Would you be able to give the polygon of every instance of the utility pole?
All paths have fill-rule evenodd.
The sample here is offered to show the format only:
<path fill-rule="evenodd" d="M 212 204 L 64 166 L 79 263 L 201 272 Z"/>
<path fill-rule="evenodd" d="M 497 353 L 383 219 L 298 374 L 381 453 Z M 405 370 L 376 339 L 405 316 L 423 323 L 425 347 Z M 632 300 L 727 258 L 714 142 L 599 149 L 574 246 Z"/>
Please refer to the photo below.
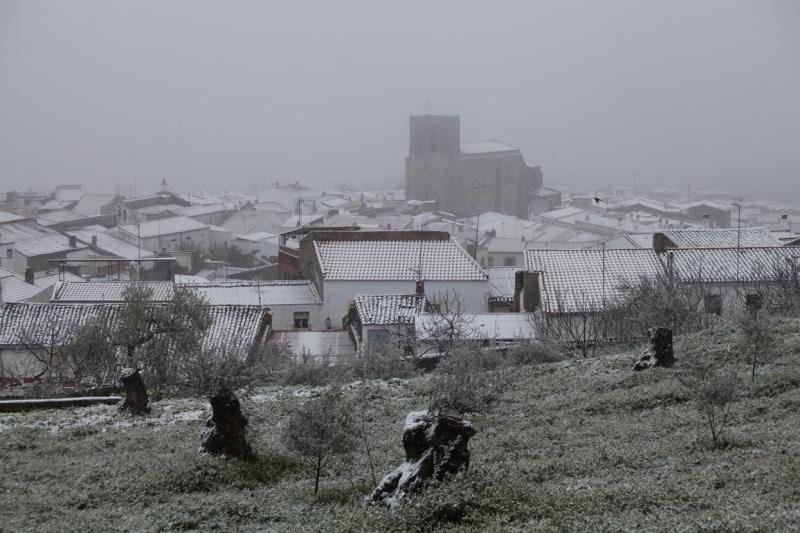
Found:
<path fill-rule="evenodd" d="M 475 240 L 474 255 L 474 260 L 477 261 L 478 244 L 479 232 L 480 211 L 478 209 L 476 220 Z"/>
<path fill-rule="evenodd" d="M 739 283 L 740 273 L 740 263 L 741 241 L 741 203 L 732 204 L 737 207 L 737 243 L 736 266 L 736 282 Z"/>

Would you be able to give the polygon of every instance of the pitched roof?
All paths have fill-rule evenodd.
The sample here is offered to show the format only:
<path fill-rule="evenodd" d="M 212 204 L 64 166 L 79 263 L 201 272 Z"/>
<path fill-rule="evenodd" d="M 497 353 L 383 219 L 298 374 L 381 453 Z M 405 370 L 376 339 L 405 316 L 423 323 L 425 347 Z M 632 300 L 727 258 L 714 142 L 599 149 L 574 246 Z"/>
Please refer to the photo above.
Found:
<path fill-rule="evenodd" d="M 0 302 L 20 302 L 28 299 L 43 291 L 45 287 L 30 284 L 25 281 L 24 277 L 14 272 L 0 268 Z"/>
<path fill-rule="evenodd" d="M 500 141 L 491 140 L 489 141 L 462 143 L 460 145 L 460 149 L 462 154 L 470 155 L 491 153 L 504 152 L 519 152 L 519 148 Z"/>
<path fill-rule="evenodd" d="M 682 230 L 670 230 L 659 232 L 671 242 L 665 244 L 669 248 L 734 248 L 738 246 L 743 247 L 762 247 L 779 246 L 783 244 L 765 227 L 746 227 L 739 230 L 735 228 L 725 228 Z"/>
<path fill-rule="evenodd" d="M 159 219 L 141 223 L 138 229 L 136 224 L 120 226 L 121 230 L 135 237 L 139 234 L 142 238 L 155 237 L 161 235 L 167 235 L 187 232 L 208 229 L 208 225 L 187 217 L 170 217 L 172 218 Z"/>
<path fill-rule="evenodd" d="M 526 250 L 526 267 L 528 271 L 542 272 L 541 288 L 543 309 L 548 312 L 570 313 L 582 311 L 600 309 L 605 305 L 609 305 L 620 296 L 619 285 L 636 283 L 642 277 L 653 278 L 664 270 L 656 252 L 651 249 L 625 249 L 603 250 L 591 249 L 589 250 Z"/>
<path fill-rule="evenodd" d="M 56 233 L 38 236 L 39 237 L 16 241 L 14 247 L 17 252 L 29 257 L 72 251 L 86 248 L 86 246 L 79 245 L 75 247 L 70 246 L 68 237 L 61 234 Z"/>
<path fill-rule="evenodd" d="M 102 208 L 114 202 L 117 196 L 113 194 L 83 194 L 76 204 L 72 209 L 72 211 L 88 216 L 96 216 L 101 214 Z"/>
<path fill-rule="evenodd" d="M 130 259 L 138 258 L 141 254 L 142 258 L 150 257 L 154 255 L 151 251 L 145 250 L 124 241 L 102 231 L 94 231 L 84 228 L 83 229 L 65 232 L 69 235 L 75 236 L 79 241 L 88 246 L 92 244 L 92 238 L 96 237 L 96 248 L 119 258 Z"/>
<path fill-rule="evenodd" d="M 356 295 L 354 299 L 355 308 L 363 325 L 383 325 L 403 323 L 413 323 L 416 316 L 425 311 L 427 301 L 424 295 Z"/>
<path fill-rule="evenodd" d="M 314 244 L 319 258 L 324 279 L 329 280 L 415 280 L 419 277 L 424 280 L 485 280 L 489 277 L 478 264 L 452 239 L 439 240 L 315 240 Z M 421 268 L 421 275 L 417 272 Z"/>
<path fill-rule="evenodd" d="M 800 249 L 792 247 L 775 247 L 733 248 L 681 249 L 673 250 L 664 255 L 663 260 L 667 266 L 671 256 L 672 266 L 677 276 L 686 282 L 704 282 L 719 283 L 769 281 L 775 280 L 779 270 L 800 268 Z"/>
<path fill-rule="evenodd" d="M 50 336 L 57 325 L 59 344 L 66 344 L 75 336 L 81 327 L 105 318 L 112 326 L 118 318 L 121 305 L 96 304 L 92 305 L 9 303 L 0 305 L 0 345 L 47 344 L 51 343 Z M 243 356 L 263 337 L 267 323 L 267 308 L 252 306 L 208 306 L 212 324 L 204 334 L 201 344 L 203 350 L 239 353 Z"/>
<path fill-rule="evenodd" d="M 101 281 L 99 282 L 59 282 L 54 289 L 51 301 L 61 303 L 116 303 L 124 301 L 123 292 L 131 286 L 131 282 L 123 281 Z M 174 293 L 172 281 L 145 281 L 141 283 L 153 291 L 150 301 L 157 302 L 171 301 Z"/>
<path fill-rule="evenodd" d="M 11 222 L 15 222 L 25 220 L 25 217 L 19 216 L 12 213 L 7 212 L 3 211 L 0 211 L 0 224 Z"/>
<path fill-rule="evenodd" d="M 263 306 L 267 307 L 281 305 L 308 305 L 321 304 L 322 300 L 312 282 L 308 280 L 273 280 L 269 281 L 212 282 L 197 284 L 183 284 L 183 286 L 206 298 L 210 305 L 244 305 Z"/>

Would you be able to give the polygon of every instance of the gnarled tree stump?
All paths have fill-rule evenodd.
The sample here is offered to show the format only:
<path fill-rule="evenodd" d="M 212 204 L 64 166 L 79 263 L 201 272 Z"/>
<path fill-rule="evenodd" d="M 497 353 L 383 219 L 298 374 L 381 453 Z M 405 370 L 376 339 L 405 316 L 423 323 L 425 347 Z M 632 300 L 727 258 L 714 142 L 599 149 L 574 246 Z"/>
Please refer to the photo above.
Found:
<path fill-rule="evenodd" d="M 426 411 L 411 412 L 407 417 L 402 438 L 403 445 L 406 453 L 406 461 L 391 473 L 385 476 L 368 498 L 370 501 L 383 503 L 392 506 L 407 494 L 419 490 L 432 481 L 441 481 L 447 476 L 469 468 L 470 456 L 468 441 L 475 434 L 475 430 L 469 422 L 456 417 L 436 414 L 430 414 Z"/>
<path fill-rule="evenodd" d="M 244 458 L 251 455 L 251 449 L 246 438 L 246 430 L 248 423 L 247 417 L 241 412 L 240 403 L 235 394 L 226 388 L 221 388 L 210 400 L 213 415 L 207 419 L 202 434 L 202 443 L 199 451 L 214 454 L 221 454 L 233 457 Z"/>
<path fill-rule="evenodd" d="M 667 367 L 671 367 L 675 361 L 673 349 L 672 334 L 672 329 L 658 327 L 649 329 L 649 345 L 641 354 L 639 360 L 633 368 L 638 371 L 653 368 L 657 366 Z"/>
<path fill-rule="evenodd" d="M 134 415 L 138 415 L 150 412 L 150 407 L 149 400 L 146 388 L 140 374 L 140 369 L 126 368 L 122 370 L 120 378 L 122 384 L 125 392 L 125 397 L 119 406 L 119 411 L 125 411 Z"/>

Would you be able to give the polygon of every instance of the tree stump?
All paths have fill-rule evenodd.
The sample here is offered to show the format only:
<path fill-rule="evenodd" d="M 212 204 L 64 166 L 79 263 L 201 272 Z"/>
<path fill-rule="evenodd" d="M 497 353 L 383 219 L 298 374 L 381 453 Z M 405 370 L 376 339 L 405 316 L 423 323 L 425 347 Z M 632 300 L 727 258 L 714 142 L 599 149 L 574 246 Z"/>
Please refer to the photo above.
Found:
<path fill-rule="evenodd" d="M 126 368 L 122 370 L 120 378 L 122 384 L 125 392 L 125 397 L 119 407 L 119 411 L 126 411 L 131 414 L 138 415 L 150 412 L 150 407 L 149 400 L 146 388 L 140 374 L 140 369 Z"/>
<path fill-rule="evenodd" d="M 671 367 L 675 361 L 673 349 L 672 334 L 672 329 L 658 327 L 649 329 L 649 345 L 641 354 L 639 360 L 634 367 L 634 370 L 644 370 L 656 367 L 656 366 Z"/>
<path fill-rule="evenodd" d="M 407 417 L 402 438 L 403 445 L 406 453 L 406 461 L 382 480 L 367 499 L 373 502 L 379 502 L 392 506 L 407 494 L 419 490 L 432 481 L 441 481 L 447 476 L 469 468 L 470 456 L 468 441 L 475 434 L 475 430 L 469 422 L 453 416 L 430 414 L 426 411 L 411 412 Z"/>
<path fill-rule="evenodd" d="M 246 430 L 248 423 L 247 417 L 241 412 L 240 403 L 235 394 L 226 388 L 221 388 L 210 400 L 213 415 L 206 420 L 202 435 L 202 441 L 200 453 L 223 454 L 231 457 L 244 458 L 251 455 L 251 449 L 246 438 Z"/>

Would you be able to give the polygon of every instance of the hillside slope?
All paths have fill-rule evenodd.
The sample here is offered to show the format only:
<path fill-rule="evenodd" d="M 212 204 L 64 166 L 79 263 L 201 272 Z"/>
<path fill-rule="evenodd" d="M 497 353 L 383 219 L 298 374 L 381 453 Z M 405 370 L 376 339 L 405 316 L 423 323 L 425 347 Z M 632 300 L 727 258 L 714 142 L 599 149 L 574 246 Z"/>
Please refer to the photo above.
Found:
<path fill-rule="evenodd" d="M 470 415 L 478 434 L 471 440 L 472 471 L 406 502 L 395 510 L 365 506 L 360 499 L 374 487 L 364 453 L 357 453 L 350 462 L 338 462 L 323 480 L 320 495 L 312 496 L 312 475 L 281 445 L 281 428 L 292 408 L 319 390 L 275 387 L 261 389 L 242 403 L 251 423 L 250 439 L 260 458 L 249 463 L 196 455 L 207 403 L 197 399 L 155 403 L 153 414 L 143 420 L 119 417 L 110 406 L 0 416 L 0 518 L 3 530 L 213 529 L 274 530 L 491 529 L 495 530 L 568 529 L 738 529 L 793 530 L 800 528 L 800 445 L 797 414 L 800 406 L 800 326 L 794 322 L 780 324 L 781 345 L 750 384 L 747 361 L 738 360 L 727 330 L 687 336 L 676 343 L 677 369 L 634 373 L 632 353 L 506 370 L 493 376 L 504 384 L 502 392 L 484 413 Z M 407 411 L 426 407 L 428 377 L 372 383 L 365 419 L 376 458 L 378 479 L 403 461 L 400 427 Z M 715 448 L 696 404 L 674 376 L 691 358 L 708 357 L 737 370 L 743 379 L 725 447 Z M 360 385 L 350 385 L 347 393 L 357 395 Z"/>

